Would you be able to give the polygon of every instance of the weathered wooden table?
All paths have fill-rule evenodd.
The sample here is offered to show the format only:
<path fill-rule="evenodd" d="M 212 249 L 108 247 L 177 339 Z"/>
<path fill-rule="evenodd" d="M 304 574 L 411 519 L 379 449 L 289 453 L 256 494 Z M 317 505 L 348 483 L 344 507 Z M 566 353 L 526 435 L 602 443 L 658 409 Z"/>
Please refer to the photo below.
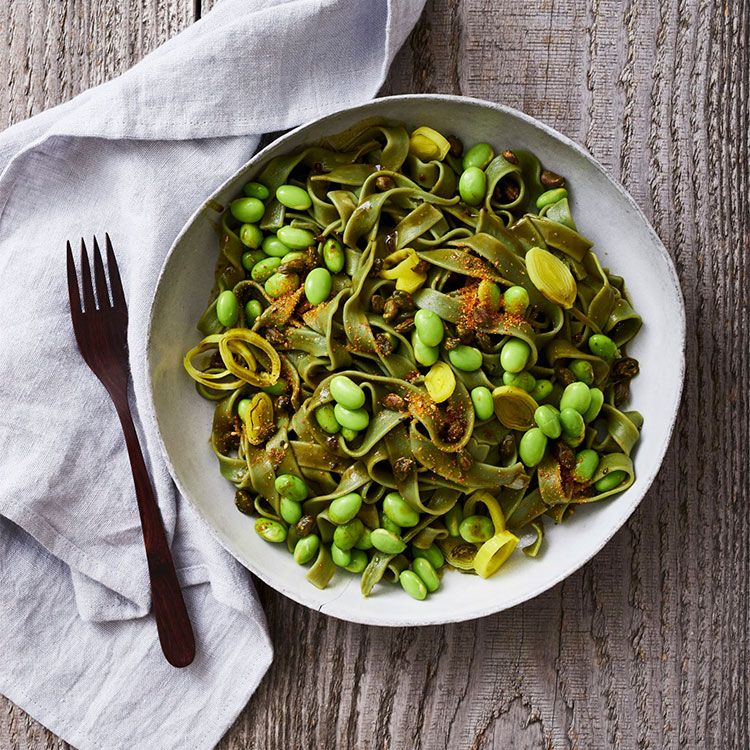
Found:
<path fill-rule="evenodd" d="M 267 677 L 220 746 L 226 748 L 393 748 L 397 750 L 456 748 L 750 747 L 749 664 L 750 471 L 748 465 L 750 422 L 750 246 L 749 168 L 750 8 L 746 0 L 465 0 L 429 0 L 422 19 L 397 60 L 384 92 L 449 92 L 483 97 L 523 109 L 585 145 L 638 200 L 674 258 L 686 297 L 688 329 L 687 382 L 679 423 L 661 474 L 636 514 L 592 562 L 549 592 L 511 611 L 463 625 L 392 631 L 348 624 L 308 611 L 260 585 L 277 653 Z M 117 74 L 192 21 L 201 10 L 199 0 L 11 0 L 0 5 L 3 45 L 0 55 L 0 125 L 12 124 Z M 65 745 L 9 702 L 0 697 L 0 748 L 51 748 Z"/>

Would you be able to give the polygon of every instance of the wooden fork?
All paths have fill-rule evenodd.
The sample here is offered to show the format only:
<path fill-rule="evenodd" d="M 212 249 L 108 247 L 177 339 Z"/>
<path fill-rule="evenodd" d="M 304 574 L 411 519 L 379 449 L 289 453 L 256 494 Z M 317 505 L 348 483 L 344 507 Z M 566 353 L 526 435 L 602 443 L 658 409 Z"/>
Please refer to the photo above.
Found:
<path fill-rule="evenodd" d="M 110 238 L 106 235 L 107 264 L 109 276 L 109 289 L 98 242 L 94 237 L 93 280 L 85 242 L 81 238 L 81 281 L 83 305 L 81 299 L 71 245 L 67 242 L 67 277 L 72 323 L 79 351 L 88 365 L 104 386 L 115 406 L 124 434 L 131 465 L 143 534 L 151 586 L 152 603 L 162 650 L 168 662 L 176 667 L 184 667 L 192 663 L 195 653 L 194 637 L 165 533 L 161 517 L 133 423 L 127 396 L 127 386 L 129 371 L 127 343 L 128 312 L 118 269 Z"/>

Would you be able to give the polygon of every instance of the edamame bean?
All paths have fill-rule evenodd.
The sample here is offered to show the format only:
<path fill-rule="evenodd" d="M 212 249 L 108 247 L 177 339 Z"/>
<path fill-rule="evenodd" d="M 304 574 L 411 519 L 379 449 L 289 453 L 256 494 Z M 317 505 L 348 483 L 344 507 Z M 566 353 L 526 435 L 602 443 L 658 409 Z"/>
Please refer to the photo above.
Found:
<path fill-rule="evenodd" d="M 536 203 L 537 209 L 541 209 L 548 205 L 555 203 L 568 196 L 568 191 L 564 188 L 556 188 L 544 192 L 537 198 Z"/>
<path fill-rule="evenodd" d="M 337 421 L 335 415 L 334 404 L 329 403 L 315 409 L 315 415 L 317 423 L 323 430 L 329 434 L 336 434 L 341 428 L 340 424 Z"/>
<path fill-rule="evenodd" d="M 313 533 L 298 540 L 295 546 L 293 554 L 294 559 L 298 564 L 303 565 L 309 562 L 316 557 L 320 546 L 320 540 L 318 536 Z"/>
<path fill-rule="evenodd" d="M 331 545 L 331 556 L 334 564 L 340 567 L 345 567 L 351 563 L 352 558 L 352 554 L 350 550 L 344 550 L 339 548 L 335 543 Z"/>
<path fill-rule="evenodd" d="M 305 481 L 301 478 L 292 474 L 282 474 L 275 478 L 275 488 L 279 495 L 299 503 L 303 502 L 308 497 L 309 491 Z"/>
<path fill-rule="evenodd" d="M 478 285 L 477 293 L 480 303 L 491 310 L 495 311 L 499 310 L 503 295 L 499 287 L 496 283 L 484 278 Z"/>
<path fill-rule="evenodd" d="M 330 273 L 326 268 L 318 267 L 310 271 L 305 279 L 304 288 L 307 300 L 313 305 L 318 305 L 328 298 L 332 289 L 332 278 Z"/>
<path fill-rule="evenodd" d="M 602 492 L 607 492 L 617 487 L 625 480 L 627 476 L 626 472 L 619 470 L 615 470 L 610 472 L 597 481 L 594 486 L 597 491 Z"/>
<path fill-rule="evenodd" d="M 397 536 L 401 536 L 401 527 L 386 515 L 381 513 L 381 527 Z"/>
<path fill-rule="evenodd" d="M 329 271 L 334 274 L 340 273 L 343 269 L 345 264 L 345 255 L 342 244 L 335 237 L 330 237 L 324 242 L 322 254 L 324 262 Z"/>
<path fill-rule="evenodd" d="M 424 366 L 432 366 L 437 362 L 439 355 L 439 348 L 428 346 L 422 342 L 415 330 L 412 335 L 411 341 L 415 359 L 418 363 Z"/>
<path fill-rule="evenodd" d="M 257 225 L 251 224 L 243 224 L 240 228 L 239 236 L 242 243 L 252 249 L 257 249 L 261 246 L 263 239 L 263 234 Z"/>
<path fill-rule="evenodd" d="M 358 549 L 353 549 L 351 552 L 351 562 L 344 568 L 348 571 L 354 573 L 360 573 L 364 571 L 368 563 L 368 558 L 365 552 Z"/>
<path fill-rule="evenodd" d="M 261 390 L 266 393 L 273 396 L 277 396 L 282 394 L 286 391 L 287 385 L 285 380 L 279 379 L 274 383 L 270 385 L 261 387 Z"/>
<path fill-rule="evenodd" d="M 495 156 L 494 150 L 490 144 L 486 143 L 477 143 L 465 152 L 462 162 L 463 169 L 465 170 L 471 167 L 476 167 L 480 169 L 485 169 Z"/>
<path fill-rule="evenodd" d="M 531 349 L 525 341 L 512 337 L 504 344 L 500 354 L 500 362 L 504 370 L 513 373 L 519 373 L 526 367 L 531 353 Z"/>
<path fill-rule="evenodd" d="M 314 235 L 310 231 L 290 226 L 283 226 L 277 230 L 277 236 L 279 240 L 291 249 L 302 250 L 314 245 Z"/>
<path fill-rule="evenodd" d="M 230 211 L 237 220 L 243 223 L 253 224 L 259 221 L 263 217 L 265 210 L 264 204 L 256 198 L 250 197 L 246 197 L 233 200 L 230 204 Z"/>
<path fill-rule="evenodd" d="M 411 570 L 408 569 L 401 572 L 399 578 L 400 583 L 404 591 L 416 600 L 424 600 L 427 595 L 427 589 L 425 584 L 417 574 Z"/>
<path fill-rule="evenodd" d="M 337 527 L 334 532 L 333 539 L 334 544 L 343 550 L 349 550 L 354 546 L 361 536 L 364 526 L 360 519 L 355 518 L 347 523 Z"/>
<path fill-rule="evenodd" d="M 487 187 L 487 178 L 485 173 L 479 167 L 471 166 L 460 175 L 458 188 L 459 193 L 463 201 L 471 206 L 477 206 L 481 204 L 484 199 Z"/>
<path fill-rule="evenodd" d="M 217 317 L 222 326 L 227 327 L 231 327 L 236 323 L 238 316 L 238 301 L 236 296 L 232 290 L 225 290 L 219 294 L 216 304 L 216 311 Z"/>
<path fill-rule="evenodd" d="M 253 267 L 259 262 L 267 257 L 265 253 L 259 249 L 257 250 L 251 250 L 243 253 L 241 261 L 244 269 L 248 272 L 251 272 Z"/>
<path fill-rule="evenodd" d="M 267 279 L 264 285 L 264 288 L 269 297 L 276 299 L 292 292 L 299 288 L 300 280 L 297 274 L 275 273 Z"/>
<path fill-rule="evenodd" d="M 599 465 L 600 459 L 598 453 L 591 449 L 585 449 L 578 452 L 576 456 L 576 463 L 572 473 L 575 481 L 580 483 L 589 482 L 596 472 Z"/>
<path fill-rule="evenodd" d="M 373 546 L 371 539 L 371 531 L 365 527 L 355 545 L 356 550 L 370 550 Z"/>
<path fill-rule="evenodd" d="M 453 366 L 462 371 L 470 372 L 478 370 L 482 365 L 483 360 L 481 351 L 474 347 L 464 345 L 460 345 L 448 352 L 448 356 L 450 361 Z"/>
<path fill-rule="evenodd" d="M 329 506 L 328 511 L 328 515 L 330 519 L 334 524 L 341 525 L 345 524 L 355 518 L 362 505 L 362 495 L 353 492 L 334 499 Z"/>
<path fill-rule="evenodd" d="M 280 514 L 284 521 L 289 524 L 292 525 L 296 524 L 302 517 L 302 508 L 300 504 L 286 497 L 282 497 L 280 503 Z"/>
<path fill-rule="evenodd" d="M 554 439 L 560 437 L 562 429 L 559 417 L 559 413 L 557 409 L 550 405 L 542 405 L 537 408 L 534 413 L 534 420 L 536 424 L 546 437 Z"/>
<path fill-rule="evenodd" d="M 561 410 L 559 418 L 561 423 L 563 435 L 566 443 L 574 447 L 582 441 L 585 435 L 585 426 L 583 418 L 579 412 L 572 408 L 568 407 Z"/>
<path fill-rule="evenodd" d="M 538 379 L 534 388 L 530 394 L 538 404 L 549 396 L 553 390 L 553 386 L 552 382 L 546 379 Z"/>
<path fill-rule="evenodd" d="M 475 515 L 471 515 L 463 519 L 459 527 L 459 534 L 465 541 L 473 543 L 482 543 L 490 539 L 494 533 L 494 527 L 491 519 L 487 516 Z"/>
<path fill-rule="evenodd" d="M 290 252 L 291 248 L 285 244 L 275 235 L 269 235 L 263 240 L 262 247 L 263 251 L 269 256 L 278 258 L 282 258 Z"/>
<path fill-rule="evenodd" d="M 522 315 L 528 307 L 530 302 L 527 290 L 521 286 L 511 286 L 504 292 L 504 305 L 506 312 L 512 315 Z"/>
<path fill-rule="evenodd" d="M 591 397 L 589 388 L 584 382 L 577 382 L 567 385 L 563 393 L 560 402 L 560 410 L 570 408 L 574 409 L 581 414 L 585 414 L 589 407 L 591 402 Z"/>
<path fill-rule="evenodd" d="M 591 363 L 585 360 L 577 359 L 571 361 L 568 365 L 568 367 L 574 375 L 578 381 L 582 382 L 589 386 L 594 382 L 594 372 Z"/>
<path fill-rule="evenodd" d="M 602 390 L 598 388 L 591 388 L 590 390 L 591 402 L 584 416 L 584 420 L 587 424 L 591 422 L 599 415 L 604 402 L 604 396 Z"/>
<path fill-rule="evenodd" d="M 306 260 L 308 256 L 306 252 L 300 251 L 291 251 L 282 257 L 282 265 L 298 260 Z"/>
<path fill-rule="evenodd" d="M 435 569 L 426 558 L 421 557 L 414 560 L 412 564 L 412 569 L 422 581 L 429 592 L 436 592 L 440 585 L 440 579 Z"/>
<path fill-rule="evenodd" d="M 418 548 L 412 545 L 412 556 L 414 559 L 421 558 L 427 559 L 436 570 L 440 569 L 444 563 L 444 557 L 437 545 L 433 544 L 429 548 L 425 549 Z"/>
<path fill-rule="evenodd" d="M 605 359 L 612 359 L 618 356 L 619 352 L 615 343 L 611 338 L 603 334 L 593 334 L 588 341 L 588 345 L 591 352 L 595 355 Z"/>
<path fill-rule="evenodd" d="M 458 537 L 460 524 L 463 519 L 463 513 L 461 507 L 455 505 L 447 511 L 443 518 L 444 523 L 451 537 Z"/>
<path fill-rule="evenodd" d="M 352 410 L 348 409 L 342 405 L 337 403 L 334 408 L 335 419 L 343 427 L 359 431 L 364 429 L 368 426 L 370 418 L 369 413 L 363 408 Z"/>
<path fill-rule="evenodd" d="M 251 270 L 251 276 L 253 280 L 259 283 L 263 283 L 269 279 L 276 271 L 276 270 L 281 264 L 281 259 L 277 257 L 268 257 L 256 263 Z"/>
<path fill-rule="evenodd" d="M 470 396 L 477 419 L 483 421 L 490 419 L 494 416 L 494 405 L 491 392 L 486 386 L 477 386 L 471 390 Z"/>
<path fill-rule="evenodd" d="M 365 394 L 362 388 L 347 376 L 343 375 L 338 375 L 333 377 L 330 383 L 330 391 L 331 395 L 337 403 L 350 410 L 354 410 L 362 408 L 365 403 Z"/>
<path fill-rule="evenodd" d="M 371 540 L 374 548 L 384 553 L 393 555 L 401 553 L 406 547 L 405 543 L 398 536 L 383 528 L 378 528 L 371 532 Z"/>
<path fill-rule="evenodd" d="M 521 461 L 528 467 L 534 467 L 540 463 L 544 455 L 547 445 L 547 437 L 540 428 L 534 427 L 525 432 L 520 441 L 518 450 Z"/>
<path fill-rule="evenodd" d="M 354 440 L 358 437 L 359 433 L 358 431 L 347 428 L 342 428 L 341 433 L 342 437 L 348 442 L 350 442 Z"/>
<path fill-rule="evenodd" d="M 526 392 L 530 392 L 536 387 L 536 379 L 528 371 L 523 371 L 519 373 L 515 373 L 505 372 L 503 375 L 503 381 L 504 385 L 508 385 L 516 387 L 526 391 Z"/>
<path fill-rule="evenodd" d="M 422 342 L 425 346 L 436 347 L 443 341 L 444 332 L 444 327 L 443 322 L 437 314 L 430 310 L 426 309 L 419 309 L 414 316 L 414 324 L 417 334 Z"/>
<path fill-rule="evenodd" d="M 307 191 L 302 188 L 293 185 L 285 184 L 278 187 L 276 191 L 276 198 L 280 203 L 288 208 L 299 211 L 303 211 L 309 209 L 312 204 L 311 198 Z"/>
<path fill-rule="evenodd" d="M 238 415 L 244 423 L 247 419 L 247 412 L 249 407 L 251 403 L 251 399 L 244 398 L 239 401 L 237 405 L 237 411 Z"/>
<path fill-rule="evenodd" d="M 263 517 L 257 519 L 254 525 L 256 533 L 265 540 L 272 543 L 280 543 L 285 541 L 287 536 L 287 530 L 279 521 Z"/>
<path fill-rule="evenodd" d="M 256 198 L 262 201 L 267 200 L 270 195 L 270 192 L 267 187 L 260 183 L 256 182 L 248 182 L 243 188 L 243 193 L 248 197 Z"/>
<path fill-rule="evenodd" d="M 411 527 L 416 526 L 419 521 L 419 515 L 403 498 L 398 492 L 391 492 L 386 494 L 383 503 L 383 512 L 393 521 L 401 527 Z"/>

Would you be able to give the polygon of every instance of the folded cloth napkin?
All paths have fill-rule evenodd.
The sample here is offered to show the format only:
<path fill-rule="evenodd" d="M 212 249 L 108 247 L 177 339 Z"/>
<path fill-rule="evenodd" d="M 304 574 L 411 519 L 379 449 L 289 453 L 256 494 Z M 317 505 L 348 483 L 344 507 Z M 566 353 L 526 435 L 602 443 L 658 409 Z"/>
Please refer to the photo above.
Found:
<path fill-rule="evenodd" d="M 0 653 L 0 691 L 56 733 L 79 748 L 201 748 L 214 746 L 245 704 L 270 664 L 272 653 L 265 622 L 248 572 L 226 553 L 177 494 L 162 462 L 145 386 L 144 355 L 148 311 L 159 269 L 173 240 L 195 207 L 254 153 L 262 133 L 280 130 L 375 96 L 391 61 L 420 13 L 423 0 L 224 0 L 210 13 L 122 76 L 0 134 Z M 130 468 L 113 406 L 75 348 L 68 310 L 64 254 L 67 239 L 111 235 L 130 307 L 129 349 L 133 383 L 132 404 L 196 635 L 197 657 L 190 667 L 176 671 L 163 660 L 149 609 L 149 584 Z"/>

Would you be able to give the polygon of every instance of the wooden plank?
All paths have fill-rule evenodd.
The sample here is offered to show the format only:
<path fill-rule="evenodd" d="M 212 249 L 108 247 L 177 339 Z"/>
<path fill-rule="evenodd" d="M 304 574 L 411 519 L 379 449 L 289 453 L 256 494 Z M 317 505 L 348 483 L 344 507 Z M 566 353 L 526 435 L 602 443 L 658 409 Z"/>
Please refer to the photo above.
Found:
<path fill-rule="evenodd" d="M 274 666 L 221 745 L 225 749 L 290 747 L 411 748 L 536 748 L 748 746 L 748 595 L 750 482 L 748 478 L 750 350 L 748 239 L 748 83 L 748 3 L 742 0 L 720 5 L 704 0 L 586 0 L 541 0 L 525 5 L 503 0 L 429 0 L 424 17 L 400 54 L 383 92 L 438 91 L 485 97 L 521 108 L 584 144 L 636 197 L 674 257 L 686 296 L 689 336 L 686 392 L 679 424 L 662 472 L 638 512 L 593 561 L 552 591 L 506 613 L 464 625 L 392 630 L 351 625 L 308 611 L 260 585 L 277 651 Z M 56 4 L 30 0 L 23 9 L 11 3 L 0 11 L 10 42 L 0 57 L 0 77 L 9 84 L 0 108 L 0 122 L 10 122 L 58 102 L 123 69 L 188 20 L 190 0 L 127 5 L 79 0 Z M 0 702 L 0 748 L 61 747 L 61 743 L 8 701 Z"/>

